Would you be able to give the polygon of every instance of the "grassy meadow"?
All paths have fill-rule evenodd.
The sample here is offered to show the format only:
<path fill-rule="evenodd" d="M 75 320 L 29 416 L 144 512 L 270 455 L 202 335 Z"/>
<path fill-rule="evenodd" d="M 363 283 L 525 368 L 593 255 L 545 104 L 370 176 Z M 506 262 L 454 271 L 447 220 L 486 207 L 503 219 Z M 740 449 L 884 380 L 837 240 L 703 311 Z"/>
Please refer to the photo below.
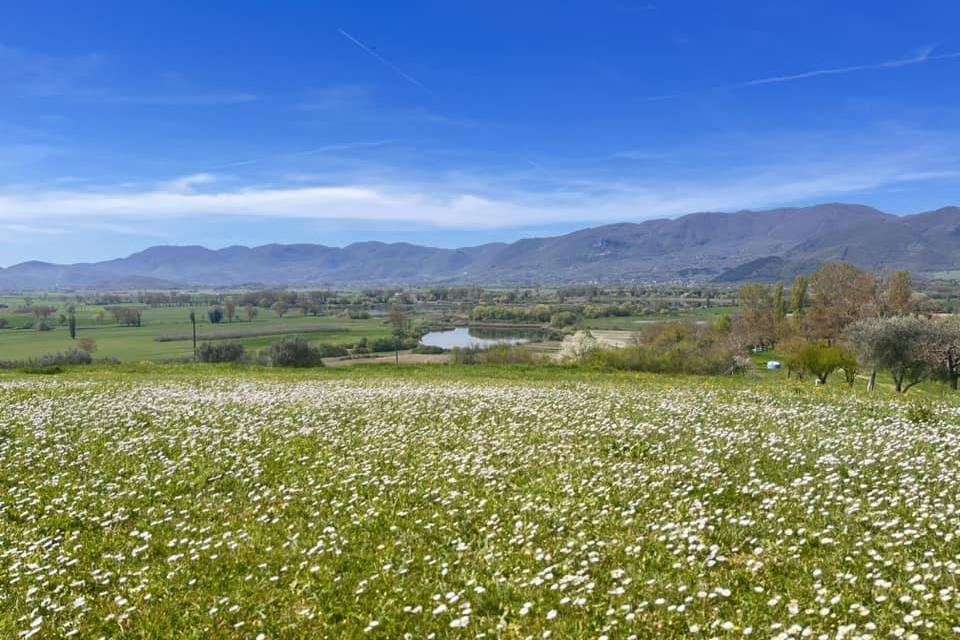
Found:
<path fill-rule="evenodd" d="M 134 365 L 68 369 L 60 375 L 0 374 L 0 638 L 300 638 L 713 638 L 938 638 L 955 636 L 960 614 L 960 495 L 960 408 L 955 397 L 919 393 L 906 400 L 883 389 L 871 395 L 840 386 L 785 383 L 783 377 L 707 378 L 602 372 L 570 367 L 361 367 L 303 372 L 239 367 Z"/>
<path fill-rule="evenodd" d="M 192 328 L 189 319 L 190 307 L 152 307 L 144 305 L 123 305 L 139 310 L 142 315 L 142 326 L 126 326 L 116 323 L 110 313 L 100 306 L 77 304 L 78 336 L 90 336 L 97 341 L 96 357 L 114 359 L 126 362 L 175 360 L 193 357 Z M 209 322 L 206 313 L 208 306 L 196 307 L 198 341 L 228 339 L 240 342 L 250 349 L 262 348 L 286 335 L 296 334 L 316 343 L 345 344 L 354 343 L 365 337 L 371 339 L 390 335 L 391 330 L 382 318 L 354 319 L 326 315 L 305 317 L 295 309 L 281 318 L 268 309 L 259 309 L 257 317 L 248 321 L 242 308 L 233 322 L 225 320 L 215 324 Z M 16 306 L 23 306 L 23 298 L 0 298 L 0 303 L 9 305 L 0 311 L 0 320 L 5 320 L 9 328 L 0 328 L 0 360 L 23 360 L 69 349 L 75 345 L 65 324 L 60 324 L 56 312 L 45 321 L 52 328 L 48 331 L 36 331 L 36 317 L 30 313 L 15 313 Z"/>

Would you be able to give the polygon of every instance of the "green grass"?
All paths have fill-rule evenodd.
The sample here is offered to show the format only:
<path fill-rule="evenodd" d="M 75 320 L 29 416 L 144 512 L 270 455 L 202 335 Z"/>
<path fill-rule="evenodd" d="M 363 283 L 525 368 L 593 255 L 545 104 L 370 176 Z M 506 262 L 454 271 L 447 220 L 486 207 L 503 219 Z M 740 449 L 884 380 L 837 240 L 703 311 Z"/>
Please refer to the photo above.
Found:
<path fill-rule="evenodd" d="M 960 452 L 960 404 L 955 396 L 929 402 L 929 411 L 912 411 L 915 400 L 833 386 L 785 385 L 780 377 L 702 378 L 613 373 L 568 367 L 365 366 L 346 370 L 287 371 L 240 367 L 131 365 L 67 369 L 60 375 L 0 374 L 0 637 L 313 638 L 487 637 L 492 638 L 660 638 L 773 636 L 794 626 L 816 638 L 856 623 L 855 635 L 949 637 L 956 622 Z"/>
<path fill-rule="evenodd" d="M 103 308 L 91 306 L 77 306 L 78 336 L 89 336 L 97 341 L 96 357 L 113 358 L 126 362 L 178 359 L 192 357 L 191 325 L 188 318 L 190 309 L 184 307 L 142 308 L 142 327 L 131 327 L 116 325 L 108 312 L 104 323 L 98 323 L 97 315 Z M 325 316 L 314 317 L 289 314 L 281 319 L 268 310 L 260 310 L 259 316 L 253 321 L 241 320 L 211 324 L 206 318 L 206 308 L 197 308 L 198 326 L 198 340 L 213 339 L 220 335 L 232 336 L 245 334 L 251 337 L 229 337 L 253 349 L 262 348 L 286 335 L 299 334 L 311 341 L 337 344 L 354 343 L 365 337 L 369 339 L 390 335 L 390 327 L 381 319 L 352 320 L 345 318 Z M 65 350 L 74 346 L 67 328 L 56 323 L 59 312 L 47 319 L 52 331 L 38 331 L 34 329 L 0 329 L 0 360 L 22 360 Z M 14 306 L 24 303 L 20 298 L 0 298 L 0 302 L 10 305 L 9 309 L 0 309 L 0 318 L 5 318 L 12 327 L 36 321 L 32 314 L 12 313 Z M 177 340 L 166 340 L 171 337 L 181 338 Z"/>

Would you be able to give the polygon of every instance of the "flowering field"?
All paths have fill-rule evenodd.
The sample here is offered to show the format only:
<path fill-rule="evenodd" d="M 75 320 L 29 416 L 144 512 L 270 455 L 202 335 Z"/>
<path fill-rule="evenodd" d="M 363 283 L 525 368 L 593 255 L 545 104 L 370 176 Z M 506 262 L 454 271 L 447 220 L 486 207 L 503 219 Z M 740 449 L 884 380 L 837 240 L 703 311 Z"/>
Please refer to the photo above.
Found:
<path fill-rule="evenodd" d="M 960 408 L 945 403 L 909 420 L 907 406 L 882 398 L 800 397 L 786 391 L 707 387 L 696 381 L 653 385 L 505 384 L 392 380 L 266 381 L 234 376 L 193 381 L 72 381 L 9 379 L 0 384 L 0 638 L 309 638 L 333 637 L 642 638 L 718 637 L 937 638 L 960 635 L 960 483 Z"/>

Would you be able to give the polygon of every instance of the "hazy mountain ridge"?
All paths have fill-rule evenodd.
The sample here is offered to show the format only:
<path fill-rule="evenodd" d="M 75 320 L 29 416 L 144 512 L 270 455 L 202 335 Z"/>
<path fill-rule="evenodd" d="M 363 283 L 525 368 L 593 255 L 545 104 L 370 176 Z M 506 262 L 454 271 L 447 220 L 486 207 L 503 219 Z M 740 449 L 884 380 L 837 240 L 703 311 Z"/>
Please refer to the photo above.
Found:
<path fill-rule="evenodd" d="M 196 246 L 155 246 L 129 256 L 103 262 L 62 265 L 32 261 L 0 269 L 0 289 L 134 289 L 208 286 L 219 287 L 254 285 L 299 286 L 463 283 L 544 284 L 594 281 L 611 282 L 689 279 L 731 281 L 783 279 L 814 271 L 821 262 L 846 260 L 866 269 L 907 269 L 920 272 L 960 269 L 960 208 L 952 207 L 901 217 L 861 205 L 826 204 L 808 207 L 729 213 L 707 212 L 637 223 L 619 223 L 584 229 L 565 235 L 447 249 L 403 243 L 359 242 L 340 248 L 314 244 L 271 244 L 254 247 L 232 246 L 217 250 Z"/>

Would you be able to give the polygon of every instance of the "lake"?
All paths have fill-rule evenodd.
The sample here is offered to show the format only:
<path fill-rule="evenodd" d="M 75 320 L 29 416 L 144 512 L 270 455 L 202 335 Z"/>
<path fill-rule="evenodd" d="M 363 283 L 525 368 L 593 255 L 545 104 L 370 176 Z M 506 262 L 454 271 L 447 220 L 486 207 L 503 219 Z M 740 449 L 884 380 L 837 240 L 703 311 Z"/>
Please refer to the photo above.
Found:
<path fill-rule="evenodd" d="M 535 330 L 515 329 L 501 329 L 458 327 L 451 330 L 429 332 L 421 338 L 421 344 L 449 349 L 456 348 L 486 348 L 500 344 L 518 344 L 543 339 L 543 333 Z"/>

